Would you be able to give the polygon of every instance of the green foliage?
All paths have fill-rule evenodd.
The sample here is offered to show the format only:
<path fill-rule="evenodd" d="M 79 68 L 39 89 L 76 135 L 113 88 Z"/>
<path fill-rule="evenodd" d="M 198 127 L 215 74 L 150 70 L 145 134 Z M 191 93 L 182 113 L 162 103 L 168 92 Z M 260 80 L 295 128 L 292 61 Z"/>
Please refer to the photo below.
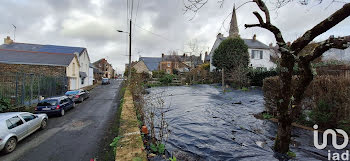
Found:
<path fill-rule="evenodd" d="M 155 144 L 151 143 L 150 146 L 150 150 L 151 148 L 152 152 L 159 154 L 164 154 L 165 150 L 165 145 L 161 143 Z"/>
<path fill-rule="evenodd" d="M 131 68 L 131 73 L 132 75 L 136 74 L 136 69 L 135 68 Z M 128 68 L 127 69 L 124 73 L 124 76 L 127 77 L 129 73 Z"/>
<path fill-rule="evenodd" d="M 263 113 L 263 118 L 265 119 L 269 119 L 273 118 L 273 116 L 267 113 Z"/>
<path fill-rule="evenodd" d="M 10 110 L 11 102 L 10 104 L 10 99 L 4 98 L 0 98 L 0 112 L 6 112 Z"/>
<path fill-rule="evenodd" d="M 116 153 L 116 149 L 118 145 L 118 143 L 121 138 L 121 136 L 117 136 L 119 137 L 115 137 L 110 145 L 113 149 L 114 153 Z"/>
<path fill-rule="evenodd" d="M 276 76 L 278 75 L 278 71 L 277 73 L 276 69 L 271 70 L 267 70 L 264 68 L 257 68 L 255 69 L 251 68 L 248 73 L 247 75 L 250 80 L 250 85 L 255 86 L 260 86 L 260 88 L 263 84 L 263 80 L 268 77 L 275 76 Z"/>
<path fill-rule="evenodd" d="M 206 64 L 202 64 L 201 67 L 203 70 L 209 71 L 210 69 L 210 63 L 204 63 Z"/>
<path fill-rule="evenodd" d="M 134 161 L 142 161 L 142 158 L 138 157 L 135 157 L 131 160 Z"/>
<path fill-rule="evenodd" d="M 287 154 L 289 157 L 294 158 L 296 157 L 296 154 L 294 152 L 290 151 L 288 151 Z"/>
<path fill-rule="evenodd" d="M 175 76 L 170 74 L 166 74 L 159 79 L 159 80 L 163 85 L 167 85 L 171 83 L 174 77 Z"/>
<path fill-rule="evenodd" d="M 219 69 L 224 69 L 227 71 L 229 71 L 236 68 L 241 65 L 245 66 L 243 67 L 248 67 L 249 61 L 248 47 L 241 38 L 237 37 L 239 38 L 229 38 L 225 40 L 222 41 L 218 48 L 214 51 L 213 60 L 213 65 Z"/>
<path fill-rule="evenodd" d="M 323 100 L 320 100 L 316 108 L 312 109 L 309 115 L 309 116 L 311 120 L 314 124 L 318 124 L 321 127 L 325 127 L 323 128 L 329 127 L 329 122 L 333 115 L 332 110 L 331 112 L 332 106 Z"/>
<path fill-rule="evenodd" d="M 168 159 L 171 161 L 176 161 L 177 160 L 175 156 L 172 157 Z"/>
<path fill-rule="evenodd" d="M 241 90 L 244 91 L 248 91 L 250 90 L 246 87 L 242 87 Z"/>
<path fill-rule="evenodd" d="M 155 78 L 160 78 L 164 76 L 165 75 L 165 71 L 152 71 L 152 77 Z"/>

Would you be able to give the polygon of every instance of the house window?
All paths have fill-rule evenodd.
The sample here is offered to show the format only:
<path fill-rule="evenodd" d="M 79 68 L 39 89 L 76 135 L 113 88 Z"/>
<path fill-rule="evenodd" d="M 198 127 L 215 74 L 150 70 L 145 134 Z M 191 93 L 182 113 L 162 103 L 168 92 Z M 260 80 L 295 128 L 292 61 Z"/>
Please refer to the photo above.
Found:
<path fill-rule="evenodd" d="M 83 86 L 85 78 L 83 76 L 81 79 L 81 83 Z"/>
<path fill-rule="evenodd" d="M 171 74 L 171 70 L 169 69 L 166 70 L 167 74 Z"/>
<path fill-rule="evenodd" d="M 167 67 L 171 67 L 171 63 L 167 63 Z"/>
<path fill-rule="evenodd" d="M 73 70 L 72 75 L 75 76 L 75 63 L 73 63 Z"/>
<path fill-rule="evenodd" d="M 252 50 L 251 57 L 251 59 L 263 59 L 263 51 L 261 50 Z"/>

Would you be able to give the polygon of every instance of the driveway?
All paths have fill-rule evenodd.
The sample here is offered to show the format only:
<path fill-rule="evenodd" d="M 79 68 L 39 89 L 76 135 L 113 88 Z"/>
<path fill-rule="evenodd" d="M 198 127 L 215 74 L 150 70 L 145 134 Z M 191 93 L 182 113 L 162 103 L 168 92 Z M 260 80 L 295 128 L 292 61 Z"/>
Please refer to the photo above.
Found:
<path fill-rule="evenodd" d="M 118 107 L 117 96 L 120 90 L 121 80 L 115 80 L 109 85 L 98 86 L 90 92 L 90 98 L 79 104 L 74 109 L 67 111 L 65 116 L 61 117 L 49 117 L 48 125 L 45 130 L 36 132 L 19 143 L 15 151 L 9 154 L 0 154 L 0 161 L 11 161 L 15 160 L 20 161 L 88 161 L 92 158 L 96 158 L 100 147 L 104 145 L 103 139 L 102 139 L 109 128 L 109 123 L 114 117 Z"/>

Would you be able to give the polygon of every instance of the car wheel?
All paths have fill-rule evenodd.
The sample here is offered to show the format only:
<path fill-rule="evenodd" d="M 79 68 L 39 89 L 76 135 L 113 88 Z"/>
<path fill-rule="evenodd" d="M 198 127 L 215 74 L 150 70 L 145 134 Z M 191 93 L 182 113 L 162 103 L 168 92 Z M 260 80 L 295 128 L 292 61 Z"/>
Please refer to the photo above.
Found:
<path fill-rule="evenodd" d="M 6 143 L 4 148 L 4 152 L 6 153 L 10 153 L 15 150 L 17 142 L 17 140 L 13 137 L 11 137 Z"/>
<path fill-rule="evenodd" d="M 65 114 L 65 110 L 63 108 L 60 113 L 60 116 L 64 116 Z"/>
<path fill-rule="evenodd" d="M 41 125 L 40 129 L 45 129 L 47 125 L 47 119 L 43 119 L 41 123 Z"/>

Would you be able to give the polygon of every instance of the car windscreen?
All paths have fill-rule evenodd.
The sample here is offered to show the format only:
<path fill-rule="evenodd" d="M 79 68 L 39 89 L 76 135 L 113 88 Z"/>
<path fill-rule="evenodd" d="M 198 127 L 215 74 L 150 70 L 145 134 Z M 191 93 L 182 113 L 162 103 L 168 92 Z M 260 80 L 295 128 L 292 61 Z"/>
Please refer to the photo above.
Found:
<path fill-rule="evenodd" d="M 57 101 L 59 100 L 42 100 L 44 101 L 40 101 L 38 104 L 38 106 L 53 106 L 57 105 Z"/>
<path fill-rule="evenodd" d="M 69 91 L 64 94 L 66 95 L 75 95 L 79 93 L 79 91 Z"/>

